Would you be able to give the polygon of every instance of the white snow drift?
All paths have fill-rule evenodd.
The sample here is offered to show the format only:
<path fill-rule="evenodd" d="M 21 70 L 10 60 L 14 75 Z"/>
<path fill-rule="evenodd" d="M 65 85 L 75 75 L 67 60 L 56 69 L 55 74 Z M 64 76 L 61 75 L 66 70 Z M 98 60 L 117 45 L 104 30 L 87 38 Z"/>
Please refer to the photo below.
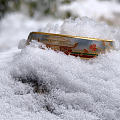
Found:
<path fill-rule="evenodd" d="M 34 42 L 31 45 L 24 48 L 22 50 L 14 49 L 8 52 L 4 52 L 0 53 L 0 118 L 3 120 L 17 120 L 21 119 L 26 120 L 62 120 L 120 120 L 120 50 L 115 48 L 116 49 L 108 53 L 101 55 L 95 59 L 87 61 L 81 60 L 78 56 L 78 58 L 71 56 L 67 56 L 62 53 L 61 52 L 57 53 L 49 49 L 43 50 L 38 48 L 39 44 Z M 111 39 L 115 40 L 116 45 L 119 41 L 119 34 L 120 30 L 115 28 L 110 27 L 102 23 L 97 23 L 91 19 L 85 18 L 80 19 L 72 20 L 67 20 L 61 25 L 57 25 L 60 27 L 51 26 L 46 29 L 42 29 L 42 31 L 55 31 L 55 33 L 61 33 L 77 35 L 82 35 L 92 37 L 99 37 L 105 39 Z"/>

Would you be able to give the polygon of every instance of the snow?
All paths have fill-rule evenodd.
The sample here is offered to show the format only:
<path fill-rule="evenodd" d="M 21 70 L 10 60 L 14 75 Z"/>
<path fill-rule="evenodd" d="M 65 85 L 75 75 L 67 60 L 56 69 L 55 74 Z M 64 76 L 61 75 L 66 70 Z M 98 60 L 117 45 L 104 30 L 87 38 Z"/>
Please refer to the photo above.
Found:
<path fill-rule="evenodd" d="M 102 22 L 101 23 L 96 22 L 93 20 L 87 17 L 81 17 L 83 18 L 78 18 L 74 20 L 69 20 L 69 19 L 65 21 L 64 22 L 61 27 L 61 34 L 67 34 L 77 36 L 83 36 L 97 38 L 106 39 L 115 40 L 115 37 L 118 31 L 119 30 L 117 30 L 113 27 L 108 26 L 107 24 Z M 71 29 L 72 27 L 72 31 Z"/>
<path fill-rule="evenodd" d="M 19 13 L 14 13 L 6 15 L 4 19 L 0 22 L 0 52 L 2 52 L 10 49 L 14 47 L 17 47 L 20 40 L 23 39 L 27 39 L 28 35 L 31 31 L 37 31 L 38 29 L 46 26 L 46 22 L 47 23 L 49 24 L 53 22 L 57 23 L 60 23 L 61 21 L 62 20 L 57 20 L 49 17 L 47 18 L 42 18 L 39 20 L 32 18 L 34 19 L 31 19 L 27 16 L 23 15 L 25 14 Z"/>
<path fill-rule="evenodd" d="M 75 15 L 82 17 L 86 16 L 90 18 L 97 19 L 101 17 L 110 18 L 108 19 L 113 19 L 115 17 L 114 14 L 115 13 L 120 13 L 120 5 L 114 1 L 106 1 L 90 0 L 75 0 L 77 1 L 73 1 L 69 6 L 69 4 L 67 5 L 63 5 L 59 7 L 59 11 L 70 11 Z"/>
<path fill-rule="evenodd" d="M 120 82 L 119 80 L 120 76 L 119 51 L 113 51 L 104 55 L 100 55 L 97 59 L 94 59 L 89 61 L 85 61 L 75 57 L 71 56 L 67 56 L 62 53 L 57 53 L 51 50 L 43 50 L 36 47 L 30 46 L 23 49 L 23 50 L 9 53 L 7 54 L 13 56 L 13 59 L 5 65 L 0 67 L 0 85 L 1 107 L 0 118 L 5 119 L 30 119 L 28 120 L 37 119 L 67 119 L 71 120 L 75 119 L 84 120 L 99 120 L 97 119 L 105 120 L 103 119 L 110 120 L 114 119 L 119 120 L 120 118 L 119 112 L 120 110 Z M 45 88 L 45 92 L 41 92 L 35 93 L 34 90 L 34 82 L 37 81 L 40 90 Z M 20 81 L 24 81 L 23 83 Z"/>
<path fill-rule="evenodd" d="M 76 36 L 81 36 L 93 38 L 105 39 L 106 40 L 111 40 L 115 41 L 114 43 L 114 47 L 117 49 L 119 49 L 120 43 L 120 29 L 119 27 L 115 27 L 107 25 L 105 22 L 98 22 L 94 20 L 87 17 L 82 17 L 82 18 L 70 19 L 72 18 L 64 20 L 64 22 L 60 24 L 53 24 L 55 25 L 50 24 L 45 27 L 43 27 L 40 31 L 44 32 L 53 33 L 64 34 Z"/>
<path fill-rule="evenodd" d="M 43 20 L 39 21 L 32 19 L 28 18 L 21 14 L 11 14 L 10 16 L 6 16 L 1 23 L 0 31 L 0 51 L 5 51 L 0 53 L 0 119 L 3 120 L 45 120 L 120 120 L 120 50 L 119 48 L 120 28 L 111 27 L 103 23 L 99 23 L 93 20 L 86 17 L 78 18 L 74 20 L 70 19 L 63 21 L 65 22 L 60 21 L 55 24 L 48 24 L 45 28 L 45 23 L 49 21 L 54 21 L 50 19 L 46 21 Z M 23 38 L 27 38 L 28 33 L 34 30 L 66 34 L 70 34 L 80 36 L 92 37 L 104 39 L 111 39 L 115 41 L 115 49 L 108 53 L 99 55 L 96 59 L 87 60 L 83 60 L 78 57 L 71 56 L 67 56 L 61 52 L 56 52 L 50 49 L 45 48 L 45 50 L 39 48 L 39 43 L 33 42 L 28 46 L 24 48 L 24 40 L 20 41 L 19 47 L 21 50 L 17 48 L 18 41 Z M 15 17 L 16 21 L 12 21 Z"/>

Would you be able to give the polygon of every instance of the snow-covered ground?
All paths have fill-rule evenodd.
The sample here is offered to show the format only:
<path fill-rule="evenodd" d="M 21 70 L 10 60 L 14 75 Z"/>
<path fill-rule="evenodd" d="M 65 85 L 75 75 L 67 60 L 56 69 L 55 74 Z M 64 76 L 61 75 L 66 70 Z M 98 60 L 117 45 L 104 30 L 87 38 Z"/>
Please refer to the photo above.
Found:
<path fill-rule="evenodd" d="M 120 120 L 120 61 L 120 50 L 118 46 L 115 47 L 115 49 L 109 53 L 102 55 L 95 59 L 87 61 L 81 60 L 80 58 L 76 58 L 72 56 L 67 56 L 62 53 L 57 53 L 53 51 L 48 49 L 44 50 L 38 48 L 39 44 L 33 42 L 31 45 L 21 50 L 20 50 L 13 46 L 13 48 L 8 50 L 0 53 L 0 119 L 3 120 L 22 120 L 20 119 L 27 120 L 77 120 Z M 103 23 L 99 23 L 92 20 L 88 18 L 78 18 L 74 20 L 69 19 L 57 25 L 48 25 L 40 30 L 40 31 L 80 35 L 91 37 L 99 37 L 103 39 L 113 39 L 117 46 L 119 42 L 120 29 L 111 27 Z M 12 36 L 10 39 L 12 40 Z"/>
<path fill-rule="evenodd" d="M 110 53 L 106 53 L 105 55 L 102 55 L 95 59 L 94 60 L 86 61 L 76 58 L 72 56 L 67 56 L 62 53 L 57 53 L 51 50 L 43 50 L 36 47 L 31 46 L 21 50 L 14 49 L 8 52 L 1 53 L 0 56 L 0 118 L 3 120 L 17 120 L 15 119 L 32 120 L 36 119 L 39 120 L 63 119 L 74 120 L 119 120 L 120 118 L 120 65 L 119 61 L 120 57 L 120 51 L 115 50 Z M 39 90 L 36 94 L 35 90 L 37 86 Z"/>
<path fill-rule="evenodd" d="M 38 20 L 31 19 L 19 13 L 8 15 L 0 22 L 0 120 L 64 120 L 120 120 L 120 43 L 120 28 L 111 27 L 104 23 L 96 22 L 93 20 L 86 17 L 78 18 L 74 20 L 70 19 L 64 21 L 57 21 L 51 18 Z M 38 48 L 39 44 L 34 42 L 29 46 L 21 50 L 17 48 L 20 39 L 26 39 L 30 31 L 40 31 L 57 33 L 98 38 L 106 39 L 110 39 L 115 41 L 115 49 L 108 53 L 100 55 L 96 58 L 88 61 L 84 60 L 71 56 L 67 56 L 60 52 L 58 53 L 48 49 L 44 50 Z M 48 23 L 55 23 L 51 24 L 46 25 Z"/>

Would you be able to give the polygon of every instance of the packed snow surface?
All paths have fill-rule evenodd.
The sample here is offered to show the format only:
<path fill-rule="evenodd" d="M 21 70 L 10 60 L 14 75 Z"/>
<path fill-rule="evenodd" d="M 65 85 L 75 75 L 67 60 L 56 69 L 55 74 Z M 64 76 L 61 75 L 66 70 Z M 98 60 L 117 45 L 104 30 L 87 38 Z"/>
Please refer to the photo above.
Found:
<path fill-rule="evenodd" d="M 88 37 L 96 37 L 104 39 L 113 39 L 115 42 L 115 49 L 108 53 L 99 56 L 95 59 L 87 60 L 82 60 L 78 57 L 71 56 L 67 56 L 61 52 L 56 52 L 52 50 L 46 48 L 45 50 L 39 48 L 39 43 L 33 42 L 32 41 L 31 45 L 26 47 L 21 50 L 14 48 L 8 51 L 0 53 L 0 119 L 3 120 L 42 120 L 120 120 L 120 51 L 118 46 L 120 32 L 119 28 L 114 28 L 110 27 L 104 23 L 98 23 L 88 18 L 78 19 L 72 20 L 66 20 L 63 24 L 53 25 L 49 25 L 45 28 L 41 28 L 41 31 L 59 33 L 78 35 L 82 35 Z"/>

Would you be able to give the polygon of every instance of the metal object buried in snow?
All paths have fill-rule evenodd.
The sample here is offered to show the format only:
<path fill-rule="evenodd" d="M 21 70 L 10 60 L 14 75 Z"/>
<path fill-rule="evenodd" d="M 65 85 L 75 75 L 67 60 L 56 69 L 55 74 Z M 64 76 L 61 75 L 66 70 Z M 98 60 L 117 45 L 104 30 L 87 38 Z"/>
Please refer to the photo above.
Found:
<path fill-rule="evenodd" d="M 77 57 L 78 56 L 84 58 L 93 58 L 97 56 L 101 53 L 106 53 L 104 52 L 111 50 L 109 49 L 113 49 L 113 41 L 111 40 L 107 40 L 92 38 L 76 36 L 67 35 L 57 34 L 50 33 L 38 32 L 31 32 L 28 37 L 26 44 L 27 45 L 29 45 L 32 40 L 35 40 L 42 43 L 46 45 L 47 48 L 50 48 L 56 51 L 61 51 L 65 53 L 67 55 L 72 55 Z"/>

